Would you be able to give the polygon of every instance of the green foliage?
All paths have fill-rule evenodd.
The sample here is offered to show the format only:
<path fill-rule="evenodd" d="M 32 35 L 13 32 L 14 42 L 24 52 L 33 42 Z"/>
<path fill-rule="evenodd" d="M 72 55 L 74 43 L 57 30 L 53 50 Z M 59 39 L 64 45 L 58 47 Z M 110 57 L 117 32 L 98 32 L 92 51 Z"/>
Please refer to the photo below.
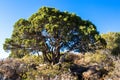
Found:
<path fill-rule="evenodd" d="M 23 74 L 27 74 L 22 76 L 22 80 L 36 80 L 36 78 L 39 74 L 40 73 L 36 70 L 31 69 L 25 73 Z"/>
<path fill-rule="evenodd" d="M 85 60 L 89 62 L 90 63 L 100 63 L 106 60 L 107 57 L 106 54 L 102 54 L 99 50 L 97 51 L 93 54 L 92 53 L 86 54 L 85 55 Z"/>
<path fill-rule="evenodd" d="M 32 64 L 39 65 L 40 63 L 44 63 L 43 62 L 42 56 L 38 55 L 40 56 L 34 55 L 26 55 L 22 58 L 20 59 L 25 62 L 27 64 Z"/>
<path fill-rule="evenodd" d="M 112 51 L 110 52 L 114 55 L 119 55 L 120 53 L 120 33 L 116 32 L 110 32 L 106 34 L 102 34 L 102 37 L 106 40 L 107 44 L 106 48 L 110 50 Z"/>
<path fill-rule="evenodd" d="M 33 53 L 37 53 L 42 52 L 43 54 L 43 58 L 45 62 L 54 63 L 54 64 L 58 62 L 60 58 L 60 50 L 64 48 L 65 48 L 70 51 L 75 51 L 86 52 L 92 50 L 98 49 L 100 45 L 105 45 L 104 42 L 104 41 L 100 36 L 97 30 L 95 25 L 91 22 L 90 21 L 81 19 L 80 17 L 74 14 L 72 14 L 68 12 L 62 12 L 54 8 L 44 7 L 42 7 L 28 19 L 27 20 L 23 19 L 20 19 L 15 23 L 13 32 L 11 38 L 5 40 L 4 49 L 6 50 L 10 50 L 11 52 L 11 57 L 18 57 L 20 58 L 28 54 Z M 97 49 L 96 47 L 97 45 Z"/>

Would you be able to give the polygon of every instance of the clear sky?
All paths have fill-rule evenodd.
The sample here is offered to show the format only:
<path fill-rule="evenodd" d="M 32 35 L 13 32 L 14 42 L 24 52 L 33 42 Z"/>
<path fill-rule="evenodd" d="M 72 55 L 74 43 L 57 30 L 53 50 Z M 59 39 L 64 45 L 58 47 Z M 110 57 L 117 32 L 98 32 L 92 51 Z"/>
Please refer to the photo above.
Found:
<path fill-rule="evenodd" d="M 18 20 L 18 19 L 23 18 L 27 19 L 29 17 L 34 13 L 40 8 L 43 6 L 53 7 L 58 9 L 62 11 L 68 11 L 72 13 L 75 13 L 82 18 L 88 20 L 92 21 L 97 27 L 97 28 L 100 33 L 115 32 L 120 32 L 120 0 L 0 0 L 0 58 L 4 58 L 8 56 L 9 54 L 10 53 L 6 53 L 3 49 L 3 45 L 5 38 L 9 38 L 11 36 L 13 28 L 14 23 Z"/>

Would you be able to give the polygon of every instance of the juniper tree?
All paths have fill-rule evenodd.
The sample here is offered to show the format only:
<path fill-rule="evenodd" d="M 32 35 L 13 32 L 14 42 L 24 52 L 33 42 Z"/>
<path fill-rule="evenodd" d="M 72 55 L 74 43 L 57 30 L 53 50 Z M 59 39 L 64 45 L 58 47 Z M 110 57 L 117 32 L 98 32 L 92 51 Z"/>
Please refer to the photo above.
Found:
<path fill-rule="evenodd" d="M 44 59 L 44 61 L 51 63 L 56 63 L 59 61 L 60 57 L 60 51 L 65 49 L 69 51 L 73 51 L 84 52 L 97 49 L 96 48 L 96 44 L 98 46 L 103 46 L 105 41 L 100 36 L 98 31 L 97 30 L 95 25 L 91 22 L 90 21 L 81 19 L 80 17 L 75 14 L 67 12 L 63 12 L 58 10 L 54 8 L 44 7 L 41 8 L 37 11 L 39 12 L 34 13 L 32 16 L 27 19 L 19 19 L 14 25 L 14 29 L 11 38 L 7 38 L 4 45 L 4 49 L 6 50 L 10 50 L 11 52 L 11 56 L 20 57 L 22 57 L 27 54 L 32 53 L 37 53 L 42 52 L 42 55 Z"/>

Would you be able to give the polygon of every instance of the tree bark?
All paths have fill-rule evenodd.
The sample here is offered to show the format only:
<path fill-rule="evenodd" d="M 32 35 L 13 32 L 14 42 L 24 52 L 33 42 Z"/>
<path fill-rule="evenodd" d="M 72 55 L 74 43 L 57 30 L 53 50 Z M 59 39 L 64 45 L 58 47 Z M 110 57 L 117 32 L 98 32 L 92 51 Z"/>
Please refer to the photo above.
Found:
<path fill-rule="evenodd" d="M 51 63 L 51 60 L 49 60 L 46 52 L 43 52 L 43 56 L 44 62 Z"/>

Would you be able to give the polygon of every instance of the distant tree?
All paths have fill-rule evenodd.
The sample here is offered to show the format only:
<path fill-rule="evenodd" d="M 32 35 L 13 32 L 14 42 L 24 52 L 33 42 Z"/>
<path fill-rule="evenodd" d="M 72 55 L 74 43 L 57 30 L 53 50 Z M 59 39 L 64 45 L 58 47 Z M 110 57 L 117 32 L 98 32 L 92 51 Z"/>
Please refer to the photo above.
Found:
<path fill-rule="evenodd" d="M 110 52 L 114 55 L 116 55 L 120 54 L 120 32 L 110 32 L 106 34 L 104 34 L 100 35 L 106 40 L 107 44 L 106 48 L 110 50 L 112 51 Z"/>
<path fill-rule="evenodd" d="M 42 54 L 45 62 L 56 63 L 59 61 L 60 57 L 60 51 L 65 49 L 66 50 L 71 51 L 75 51 L 84 52 L 96 49 L 96 46 L 99 46 L 104 45 L 104 41 L 100 36 L 97 30 L 96 31 L 96 26 L 91 22 L 87 20 L 83 20 L 78 16 L 74 14 L 66 12 L 62 12 L 54 8 L 44 7 L 43 7 L 39 9 L 38 12 L 33 14 L 28 20 L 24 19 L 20 19 L 15 23 L 13 32 L 11 38 L 6 39 L 4 46 L 5 51 L 6 50 L 10 50 L 12 52 L 11 55 L 12 56 L 14 55 L 18 57 L 22 57 L 25 55 L 29 53 L 37 53 L 42 52 Z"/>

